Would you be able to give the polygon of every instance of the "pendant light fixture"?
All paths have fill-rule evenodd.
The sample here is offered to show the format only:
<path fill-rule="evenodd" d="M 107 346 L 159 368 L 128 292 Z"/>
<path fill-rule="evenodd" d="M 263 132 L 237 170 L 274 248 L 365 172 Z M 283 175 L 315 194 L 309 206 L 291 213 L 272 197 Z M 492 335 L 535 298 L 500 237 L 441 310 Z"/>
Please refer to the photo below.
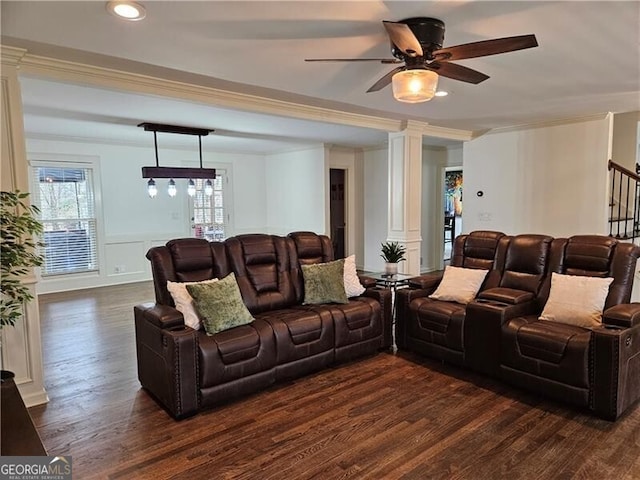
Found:
<path fill-rule="evenodd" d="M 158 190 L 154 178 L 169 178 L 167 192 L 170 197 L 175 197 L 178 190 L 174 179 L 189 179 L 187 190 L 188 196 L 194 196 L 196 192 L 196 185 L 194 179 L 199 179 L 206 180 L 204 188 L 204 191 L 207 196 L 213 195 L 213 187 L 212 180 L 216 178 L 216 173 L 215 169 L 209 168 L 203 168 L 202 151 L 202 136 L 208 136 L 213 130 L 144 122 L 139 124 L 138 127 L 143 127 L 145 131 L 153 131 L 154 135 L 154 144 L 156 163 L 156 167 L 148 166 L 142 167 L 142 177 L 150 179 L 147 183 L 147 190 L 150 197 L 153 198 L 157 195 Z M 170 133 L 185 135 L 193 135 L 198 136 L 199 154 L 200 168 L 184 167 L 160 167 L 158 153 L 157 132 Z"/>

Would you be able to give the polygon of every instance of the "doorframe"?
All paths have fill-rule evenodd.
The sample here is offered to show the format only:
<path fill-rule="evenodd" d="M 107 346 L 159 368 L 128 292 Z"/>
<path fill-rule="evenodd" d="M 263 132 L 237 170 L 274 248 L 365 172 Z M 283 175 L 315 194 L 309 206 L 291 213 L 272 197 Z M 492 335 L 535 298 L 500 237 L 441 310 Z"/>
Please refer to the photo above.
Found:
<path fill-rule="evenodd" d="M 325 150 L 325 183 L 326 187 L 325 204 L 326 213 L 325 216 L 325 233 L 330 236 L 330 169 L 338 169 L 345 170 L 345 256 L 357 254 L 356 249 L 355 226 L 356 218 L 356 169 L 355 158 L 358 153 L 351 149 L 343 151 L 351 155 L 339 155 L 336 158 L 330 155 L 330 150 L 340 151 L 340 149 L 335 147 L 332 148 L 328 147 Z M 362 257 L 362 255 L 356 257 Z"/>
<path fill-rule="evenodd" d="M 438 233 L 437 241 L 435 242 L 438 253 L 437 257 L 438 261 L 439 269 L 443 270 L 444 266 L 444 202 L 445 186 L 445 181 L 446 173 L 450 171 L 462 171 L 464 176 L 464 170 L 462 165 L 455 166 L 443 166 L 440 168 L 439 183 L 439 194 L 436 203 L 436 207 L 438 210 L 435 217 L 437 218 L 438 226 L 436 230 Z"/>

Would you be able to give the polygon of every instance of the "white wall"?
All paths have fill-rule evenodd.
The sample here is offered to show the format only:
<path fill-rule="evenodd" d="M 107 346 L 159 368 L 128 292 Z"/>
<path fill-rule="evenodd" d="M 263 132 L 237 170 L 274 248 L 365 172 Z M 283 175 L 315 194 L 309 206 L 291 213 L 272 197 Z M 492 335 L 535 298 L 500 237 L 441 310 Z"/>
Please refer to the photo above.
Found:
<path fill-rule="evenodd" d="M 556 237 L 587 233 L 602 234 L 607 233 L 608 203 L 607 197 L 608 179 L 607 162 L 611 152 L 611 115 L 566 124 L 489 134 L 465 143 L 463 149 L 465 194 L 464 198 L 463 223 L 465 231 L 484 229 L 502 231 L 508 234 L 531 233 L 549 234 Z M 478 191 L 485 193 L 482 197 L 475 196 Z"/>
<path fill-rule="evenodd" d="M 446 167 L 462 167 L 463 162 L 462 155 L 462 145 L 449 147 L 423 147 L 422 180 L 422 222 L 421 271 L 426 272 L 442 269 L 443 263 L 443 241 L 444 207 L 443 203 L 444 187 L 444 176 Z"/>
<path fill-rule="evenodd" d="M 441 261 L 439 252 L 442 247 L 443 214 L 439 211 L 443 210 L 443 185 L 442 178 L 448 152 L 443 148 L 423 148 L 422 159 L 422 185 L 421 234 L 422 238 L 421 253 L 421 271 L 432 271 L 439 268 Z"/>
<path fill-rule="evenodd" d="M 386 241 L 388 236 L 388 150 L 386 146 L 379 149 L 363 151 L 364 197 L 364 256 L 363 269 L 369 271 L 382 271 L 384 267 L 384 262 L 380 255 L 381 243 Z"/>
<path fill-rule="evenodd" d="M 266 214 L 267 228 L 270 233 L 281 235 L 285 235 L 293 231 L 306 230 L 324 234 L 326 226 L 325 220 L 326 180 L 328 173 L 327 163 L 325 159 L 325 146 L 319 146 L 314 148 L 275 154 L 265 156 L 265 175 L 267 196 L 266 201 L 267 210 Z"/>
<path fill-rule="evenodd" d="M 189 210 L 186 193 L 186 180 L 176 181 L 180 190 L 176 198 L 170 198 L 165 191 L 167 180 L 157 179 L 159 194 L 151 200 L 146 193 L 146 180 L 141 178 L 141 166 L 156 164 L 153 148 L 107 144 L 27 139 L 27 155 L 29 159 L 64 158 L 80 159 L 84 156 L 97 158 L 100 180 L 101 202 L 98 198 L 99 232 L 99 258 L 101 270 L 97 273 L 45 278 L 38 283 L 38 293 L 43 293 L 147 280 L 151 278 L 149 263 L 144 256 L 151 246 L 163 244 L 168 240 L 191 235 Z M 231 218 L 229 234 L 266 231 L 266 194 L 264 178 L 264 158 L 260 155 L 229 154 L 203 151 L 203 162 L 206 166 L 226 169 L 231 178 L 231 190 L 227 198 L 231 201 L 235 215 Z M 163 148 L 160 152 L 160 166 L 176 166 L 192 164 L 183 160 L 198 152 Z"/>
<path fill-rule="evenodd" d="M 613 128 L 612 160 L 630 170 L 635 172 L 635 168 L 636 162 L 640 160 L 638 156 L 640 141 L 639 135 L 640 123 L 640 111 L 617 114 L 614 115 Z"/>

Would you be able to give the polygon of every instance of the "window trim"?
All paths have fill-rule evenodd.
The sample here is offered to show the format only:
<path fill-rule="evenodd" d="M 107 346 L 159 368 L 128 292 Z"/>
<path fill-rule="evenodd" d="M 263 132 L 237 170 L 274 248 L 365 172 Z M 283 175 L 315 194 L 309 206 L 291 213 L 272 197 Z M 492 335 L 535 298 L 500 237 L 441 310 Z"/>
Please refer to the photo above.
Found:
<path fill-rule="evenodd" d="M 35 206 L 40 204 L 36 191 L 36 187 L 33 183 L 34 179 L 34 168 L 39 167 L 83 168 L 92 170 L 93 191 L 96 228 L 96 260 L 97 268 L 91 271 L 55 274 L 43 276 L 40 268 L 37 269 L 40 280 L 50 282 L 79 278 L 101 277 L 104 269 L 104 237 L 103 210 L 100 165 L 100 157 L 91 155 L 48 153 L 28 153 L 29 171 L 29 188 L 32 193 L 32 202 Z"/>

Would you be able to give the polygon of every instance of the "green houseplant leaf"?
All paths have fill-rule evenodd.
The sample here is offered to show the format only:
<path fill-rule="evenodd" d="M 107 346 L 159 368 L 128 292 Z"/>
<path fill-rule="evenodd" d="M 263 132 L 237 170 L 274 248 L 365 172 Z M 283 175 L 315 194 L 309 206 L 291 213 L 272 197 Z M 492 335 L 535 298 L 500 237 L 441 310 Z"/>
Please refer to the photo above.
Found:
<path fill-rule="evenodd" d="M 0 301 L 0 328 L 6 325 L 13 326 L 22 314 L 22 306 L 33 299 L 28 287 L 22 284 L 21 278 L 29 273 L 31 268 L 43 265 L 43 258 L 37 253 L 37 248 L 44 245 L 33 238 L 42 233 L 43 229 L 42 224 L 35 218 L 39 213 L 38 207 L 27 204 L 29 194 L 18 191 L 11 192 L 1 191 L 0 196 L 0 218 L 1 230 L 0 237 L 1 283 L 2 291 Z"/>
<path fill-rule="evenodd" d="M 398 263 L 401 261 L 405 260 L 406 248 L 397 242 L 386 242 L 381 244 L 381 257 L 388 263 Z"/>

